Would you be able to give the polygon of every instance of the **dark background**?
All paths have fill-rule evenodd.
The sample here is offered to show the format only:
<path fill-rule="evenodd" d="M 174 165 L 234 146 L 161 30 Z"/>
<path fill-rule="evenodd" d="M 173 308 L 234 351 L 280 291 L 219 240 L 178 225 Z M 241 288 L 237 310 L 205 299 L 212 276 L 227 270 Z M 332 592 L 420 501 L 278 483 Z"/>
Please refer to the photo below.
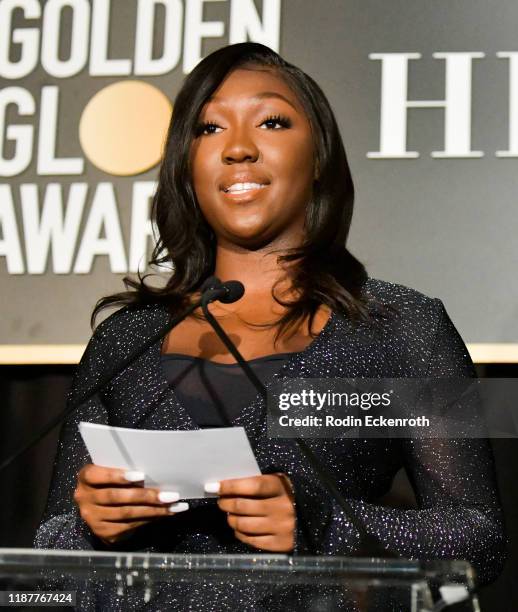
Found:
<path fill-rule="evenodd" d="M 54 415 L 64 408 L 65 400 L 76 366 L 36 366 L 0 366 L 0 395 L 2 402 L 0 429 L 0 459 L 4 458 L 23 441 L 27 439 Z M 0 475 L 0 484 L 3 495 L 0 505 L 0 547 L 31 547 L 33 536 L 44 509 L 58 436 L 57 429 Z M 508 557 L 503 573 L 495 583 L 483 589 L 481 599 L 483 612 L 510 612 L 518 610 L 518 475 L 518 439 L 496 439 L 493 443 L 501 497 L 506 519 L 509 544 Z M 518 364 L 502 365 L 479 365 L 477 367 L 479 377 L 518 377 Z M 404 491 L 395 492 L 404 495 Z"/>

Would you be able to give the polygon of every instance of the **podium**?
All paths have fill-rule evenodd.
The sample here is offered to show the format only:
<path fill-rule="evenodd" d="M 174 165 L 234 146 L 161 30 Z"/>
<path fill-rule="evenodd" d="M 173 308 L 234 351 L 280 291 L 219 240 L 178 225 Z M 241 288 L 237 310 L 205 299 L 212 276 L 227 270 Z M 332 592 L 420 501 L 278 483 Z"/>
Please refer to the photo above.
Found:
<path fill-rule="evenodd" d="M 465 597 L 474 589 L 475 573 L 468 563 L 460 561 L 423 561 L 328 556 L 310 557 L 259 553 L 255 555 L 204 555 L 16 549 L 0 549 L 0 588 L 2 598 L 0 605 L 22 610 L 39 610 L 50 605 L 69 610 L 113 612 L 145 611 L 270 612 L 280 611 L 315 612 L 439 612 L 447 601 L 464 600 L 450 609 L 457 611 L 479 612 L 476 596 Z"/>

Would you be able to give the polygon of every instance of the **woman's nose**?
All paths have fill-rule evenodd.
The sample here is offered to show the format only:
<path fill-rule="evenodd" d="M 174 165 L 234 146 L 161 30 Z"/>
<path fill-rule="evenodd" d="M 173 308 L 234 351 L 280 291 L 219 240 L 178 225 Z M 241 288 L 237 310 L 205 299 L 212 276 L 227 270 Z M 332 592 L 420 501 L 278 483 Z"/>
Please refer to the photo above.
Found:
<path fill-rule="evenodd" d="M 241 130 L 232 132 L 229 136 L 222 151 L 222 161 L 225 163 L 233 163 L 247 161 L 256 161 L 259 156 L 259 151 L 257 146 L 250 134 L 245 130 Z"/>

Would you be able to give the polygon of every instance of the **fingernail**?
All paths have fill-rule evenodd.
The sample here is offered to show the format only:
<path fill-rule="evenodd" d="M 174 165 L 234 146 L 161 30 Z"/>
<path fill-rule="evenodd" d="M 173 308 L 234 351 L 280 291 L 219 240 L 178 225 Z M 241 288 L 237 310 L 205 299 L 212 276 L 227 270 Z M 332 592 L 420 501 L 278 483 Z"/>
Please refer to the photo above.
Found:
<path fill-rule="evenodd" d="M 179 492 L 161 491 L 158 494 L 158 500 L 161 502 L 166 503 L 170 503 L 175 502 L 180 499 Z"/>
<path fill-rule="evenodd" d="M 218 482 L 209 482 L 204 485 L 204 488 L 205 492 L 210 493 L 218 493 L 220 490 L 220 483 Z"/>
<path fill-rule="evenodd" d="M 181 502 L 179 503 L 173 504 L 169 507 L 169 511 L 173 513 L 177 513 L 185 511 L 189 509 L 189 504 L 185 502 Z"/>
<path fill-rule="evenodd" d="M 132 482 L 137 482 L 142 481 L 146 478 L 144 473 L 140 471 L 130 470 L 131 471 L 126 471 L 123 476 L 127 481 Z"/>

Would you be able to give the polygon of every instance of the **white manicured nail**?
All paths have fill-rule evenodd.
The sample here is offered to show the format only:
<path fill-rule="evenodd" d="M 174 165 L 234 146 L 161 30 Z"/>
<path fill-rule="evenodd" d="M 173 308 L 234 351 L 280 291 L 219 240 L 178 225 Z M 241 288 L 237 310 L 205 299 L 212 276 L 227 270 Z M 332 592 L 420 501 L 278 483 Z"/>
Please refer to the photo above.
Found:
<path fill-rule="evenodd" d="M 142 481 L 145 479 L 145 475 L 142 471 L 131 470 L 124 473 L 124 477 L 127 481 L 132 482 L 137 482 Z"/>
<path fill-rule="evenodd" d="M 179 492 L 161 491 L 158 494 L 158 498 L 160 502 L 166 503 L 170 503 L 178 501 L 180 499 Z"/>
<path fill-rule="evenodd" d="M 209 482 L 204 485 L 204 488 L 205 492 L 210 493 L 218 493 L 220 490 L 220 483 L 218 482 Z"/>
<path fill-rule="evenodd" d="M 173 504 L 169 507 L 169 511 L 173 513 L 177 513 L 185 511 L 189 509 L 189 504 L 185 502 L 181 502 L 179 503 Z"/>

